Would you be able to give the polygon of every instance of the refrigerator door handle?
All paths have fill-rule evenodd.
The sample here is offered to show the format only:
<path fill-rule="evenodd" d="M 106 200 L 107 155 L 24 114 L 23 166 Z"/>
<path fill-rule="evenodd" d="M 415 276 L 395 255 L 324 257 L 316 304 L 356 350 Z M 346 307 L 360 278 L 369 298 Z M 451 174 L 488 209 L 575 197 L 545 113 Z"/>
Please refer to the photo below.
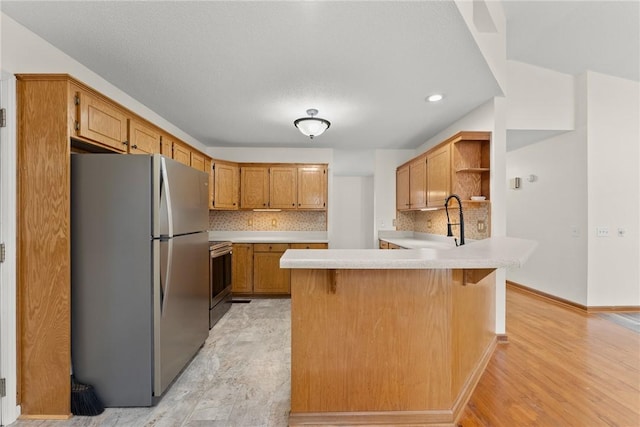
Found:
<path fill-rule="evenodd" d="M 172 271 L 173 257 L 173 248 L 174 242 L 172 237 L 163 242 L 167 244 L 167 256 L 166 260 L 161 261 L 165 266 L 165 275 L 164 280 L 161 279 L 160 309 L 161 317 L 165 310 L 166 302 L 168 300 L 168 296 L 170 285 L 170 280 Z"/>
<path fill-rule="evenodd" d="M 164 192 L 166 198 L 167 212 L 168 237 L 173 237 L 173 216 L 170 189 L 165 158 L 161 156 L 161 185 Z"/>

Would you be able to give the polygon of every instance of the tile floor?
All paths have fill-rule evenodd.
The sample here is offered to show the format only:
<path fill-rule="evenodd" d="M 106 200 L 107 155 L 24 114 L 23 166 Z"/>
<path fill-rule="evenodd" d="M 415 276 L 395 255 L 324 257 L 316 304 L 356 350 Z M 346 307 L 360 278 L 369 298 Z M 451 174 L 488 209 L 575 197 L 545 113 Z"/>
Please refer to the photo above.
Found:
<path fill-rule="evenodd" d="M 143 427 L 273 427 L 286 426 L 290 407 L 290 299 L 255 299 L 249 304 L 233 304 L 228 313 L 215 325 L 203 347 L 182 374 L 174 383 L 154 408 L 107 408 L 103 414 L 95 417 L 74 417 L 67 421 L 16 421 L 10 427 Z"/>

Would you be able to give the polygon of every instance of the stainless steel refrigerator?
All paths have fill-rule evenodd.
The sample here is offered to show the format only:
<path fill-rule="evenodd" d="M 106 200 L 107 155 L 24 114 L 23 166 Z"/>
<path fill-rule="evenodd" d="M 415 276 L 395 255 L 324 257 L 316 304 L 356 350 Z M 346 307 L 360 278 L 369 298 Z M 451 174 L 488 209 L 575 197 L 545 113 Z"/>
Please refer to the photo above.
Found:
<path fill-rule="evenodd" d="M 209 311 L 208 270 L 208 175 L 204 173 L 159 155 L 73 154 L 71 158 L 71 210 L 72 366 L 77 380 L 94 386 L 100 399 L 107 407 L 148 406 L 154 404 L 203 344 L 208 334 Z"/>

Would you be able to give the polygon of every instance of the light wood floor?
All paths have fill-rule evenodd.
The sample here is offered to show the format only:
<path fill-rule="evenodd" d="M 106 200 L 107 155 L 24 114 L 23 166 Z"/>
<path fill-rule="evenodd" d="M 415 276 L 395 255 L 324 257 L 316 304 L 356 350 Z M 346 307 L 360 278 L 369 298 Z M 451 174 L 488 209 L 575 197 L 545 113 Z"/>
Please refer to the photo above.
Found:
<path fill-rule="evenodd" d="M 475 390 L 459 424 L 464 427 L 478 426 L 505 427 L 521 426 L 578 427 L 612 426 L 629 427 L 640 427 L 640 335 L 600 316 L 557 305 L 510 288 L 507 291 L 507 332 L 510 343 L 498 346 L 487 368 Z"/>

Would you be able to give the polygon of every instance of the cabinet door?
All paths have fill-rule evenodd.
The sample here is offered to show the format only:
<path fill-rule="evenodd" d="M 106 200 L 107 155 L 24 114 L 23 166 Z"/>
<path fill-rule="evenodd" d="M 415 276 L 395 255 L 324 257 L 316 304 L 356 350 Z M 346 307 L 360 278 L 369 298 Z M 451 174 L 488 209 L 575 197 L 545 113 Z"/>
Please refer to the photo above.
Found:
<path fill-rule="evenodd" d="M 253 244 L 233 244 L 232 263 L 232 293 L 251 293 L 253 290 Z"/>
<path fill-rule="evenodd" d="M 241 202 L 240 207 L 244 209 L 257 209 L 269 207 L 269 179 L 268 168 L 264 167 L 241 167 Z"/>
<path fill-rule="evenodd" d="M 160 153 L 164 156 L 168 158 L 173 158 L 172 152 L 173 142 L 171 138 L 165 135 L 161 135 L 161 142 Z"/>
<path fill-rule="evenodd" d="M 253 289 L 255 293 L 286 294 L 290 293 L 290 269 L 281 269 L 279 265 L 280 259 L 284 252 L 258 252 L 254 251 L 254 263 L 253 267 L 254 281 L 254 285 Z"/>
<path fill-rule="evenodd" d="M 214 165 L 214 173 L 215 177 L 214 182 L 214 192 L 213 207 L 216 209 L 233 210 L 238 209 L 238 178 L 239 172 L 237 166 L 231 164 L 216 162 Z"/>
<path fill-rule="evenodd" d="M 286 209 L 296 209 L 297 201 L 297 167 L 271 167 L 270 169 L 269 184 L 269 208 Z"/>
<path fill-rule="evenodd" d="M 129 130 L 128 134 L 129 138 L 129 154 L 147 154 L 160 153 L 161 149 L 160 144 L 160 134 L 154 129 L 134 119 L 129 119 Z"/>
<path fill-rule="evenodd" d="M 192 151 L 190 154 L 190 165 L 194 168 L 201 171 L 206 171 L 205 166 L 205 157 L 201 154 Z"/>
<path fill-rule="evenodd" d="M 85 92 L 79 92 L 77 95 L 78 99 L 79 117 L 77 128 L 77 135 L 88 140 L 97 142 L 121 152 L 126 152 L 128 144 L 127 135 L 127 117 L 124 111 L 111 104 Z"/>
<path fill-rule="evenodd" d="M 396 170 L 396 206 L 397 210 L 406 210 L 410 209 L 410 205 L 409 194 L 410 196 L 409 180 L 410 176 L 409 165 L 407 165 L 400 168 Z"/>
<path fill-rule="evenodd" d="M 389 249 L 389 244 L 388 242 L 383 240 L 379 240 L 379 249 Z"/>
<path fill-rule="evenodd" d="M 188 166 L 192 165 L 191 164 L 191 151 L 187 146 L 175 141 L 174 140 L 172 150 L 173 148 L 173 159 Z"/>
<path fill-rule="evenodd" d="M 327 185 L 327 180 L 326 168 L 323 166 L 302 166 L 298 168 L 298 181 L 297 179 L 298 192 L 297 197 L 298 209 L 315 209 L 322 210 L 326 209 Z"/>
<path fill-rule="evenodd" d="M 424 156 L 409 164 L 409 187 L 410 191 L 409 198 L 410 209 L 418 209 L 425 208 L 427 204 L 426 188 L 427 184 L 427 162 Z"/>
<path fill-rule="evenodd" d="M 451 186 L 450 145 L 445 145 L 427 155 L 427 206 L 432 207 L 443 207 L 445 199 L 450 194 Z"/>
<path fill-rule="evenodd" d="M 214 205 L 214 182 L 215 184 L 213 165 L 212 159 L 206 157 L 205 162 L 205 169 L 208 173 L 208 177 L 209 195 L 208 205 L 209 209 L 213 209 Z"/>

